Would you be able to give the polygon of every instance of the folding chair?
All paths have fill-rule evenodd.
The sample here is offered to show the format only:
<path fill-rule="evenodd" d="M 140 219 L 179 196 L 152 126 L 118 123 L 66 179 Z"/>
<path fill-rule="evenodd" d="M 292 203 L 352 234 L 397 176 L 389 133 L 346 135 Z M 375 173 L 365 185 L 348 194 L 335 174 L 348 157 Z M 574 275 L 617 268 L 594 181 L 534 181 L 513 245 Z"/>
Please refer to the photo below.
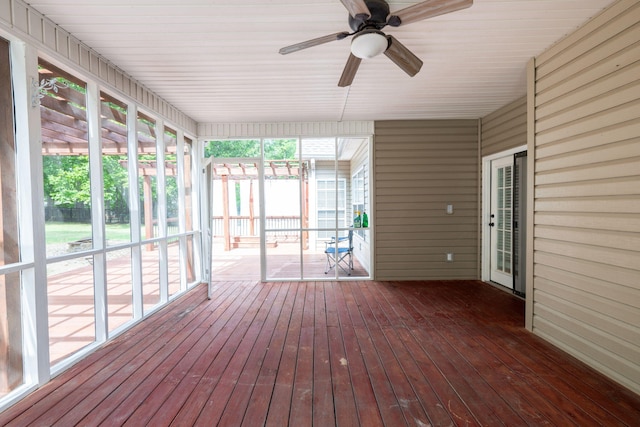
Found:
<path fill-rule="evenodd" d="M 325 273 L 327 275 L 329 271 L 337 266 L 347 275 L 351 275 L 351 270 L 353 270 L 353 230 L 349 230 L 348 236 L 340 237 L 336 240 L 335 235 L 330 242 L 324 243 L 326 244 L 325 253 L 327 257 L 327 263 Z"/>

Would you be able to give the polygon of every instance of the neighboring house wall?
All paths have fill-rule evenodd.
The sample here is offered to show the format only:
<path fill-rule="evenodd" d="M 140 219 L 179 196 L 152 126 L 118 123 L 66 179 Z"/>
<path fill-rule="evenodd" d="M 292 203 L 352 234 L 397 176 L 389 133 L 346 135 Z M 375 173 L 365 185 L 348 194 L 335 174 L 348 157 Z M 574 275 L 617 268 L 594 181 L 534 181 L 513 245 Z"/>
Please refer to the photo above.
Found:
<path fill-rule="evenodd" d="M 636 0 L 621 0 L 535 59 L 535 162 L 533 316 L 533 331 L 556 345 L 640 394 L 640 17 L 640 3 Z"/>
<path fill-rule="evenodd" d="M 375 123 L 375 130 L 373 184 L 375 189 L 374 220 L 375 240 L 375 278 L 381 280 L 477 279 L 478 260 L 478 120 L 434 120 L 430 121 L 381 121 Z M 446 204 L 453 204 L 453 215 L 446 214 Z M 446 253 L 454 253 L 454 262 L 446 262 Z"/>
<path fill-rule="evenodd" d="M 350 161 L 338 161 L 338 170 L 337 172 L 338 180 L 344 180 L 346 185 L 346 190 L 344 204 L 345 213 L 343 226 L 349 226 L 351 218 L 350 210 L 351 190 L 350 179 L 351 181 L 350 170 Z M 335 184 L 336 175 L 335 164 L 333 160 L 329 161 L 325 160 L 317 160 L 315 163 L 315 180 L 327 180 L 331 181 Z M 310 228 L 318 227 L 318 224 L 310 224 Z M 313 194 L 313 198 L 315 198 L 317 194 Z M 314 193 L 316 190 L 314 185 L 314 187 Z"/>
<path fill-rule="evenodd" d="M 372 221 L 371 214 L 370 192 L 369 183 L 370 180 L 369 143 L 363 143 L 353 157 L 350 163 L 351 169 L 350 173 L 351 179 L 351 187 L 354 188 L 353 176 L 362 171 L 364 180 L 363 185 L 363 198 L 364 210 L 367 214 L 370 222 Z M 371 267 L 370 263 L 371 257 L 371 231 L 357 230 L 353 237 L 354 255 L 365 270 L 371 273 Z M 354 208 L 356 201 L 351 198 L 350 211 L 352 218 L 355 215 Z"/>

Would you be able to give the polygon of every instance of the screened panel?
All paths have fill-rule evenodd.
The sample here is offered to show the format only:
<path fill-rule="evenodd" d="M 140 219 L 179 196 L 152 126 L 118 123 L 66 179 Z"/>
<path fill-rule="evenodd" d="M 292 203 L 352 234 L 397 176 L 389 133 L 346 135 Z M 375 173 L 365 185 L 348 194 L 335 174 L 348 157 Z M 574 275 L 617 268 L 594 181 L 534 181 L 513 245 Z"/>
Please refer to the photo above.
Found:
<path fill-rule="evenodd" d="M 51 263 L 47 266 L 47 290 L 50 357 L 51 365 L 54 365 L 95 341 L 95 312 L 94 303 L 95 295 L 94 286 L 93 257 L 87 258 L 83 257 L 71 260 Z"/>
<path fill-rule="evenodd" d="M 72 75 L 56 67 L 41 58 L 39 62 L 41 128 L 42 144 L 43 181 L 45 204 L 46 238 L 47 255 L 51 257 L 93 248 L 91 225 L 91 182 L 89 168 L 89 155 L 88 132 L 86 109 L 86 83 Z"/>
<path fill-rule="evenodd" d="M 157 180 L 156 167 L 157 163 L 156 140 L 156 125 L 154 119 L 138 111 L 137 125 L 139 184 L 141 222 L 143 226 L 142 236 L 143 240 L 159 236 L 157 218 Z"/>
<path fill-rule="evenodd" d="M 193 166 L 193 142 L 190 138 L 185 138 L 184 145 L 183 169 L 184 179 L 184 188 L 185 198 L 184 202 L 185 210 L 185 228 L 187 232 L 193 231 L 194 218 L 193 215 L 193 184 L 192 180 Z"/>
<path fill-rule="evenodd" d="M 133 294 L 132 263 L 131 265 L 132 255 L 130 249 L 122 249 L 108 253 L 107 262 L 107 290 L 108 322 L 108 329 L 110 333 L 114 331 L 133 319 Z"/>
<path fill-rule="evenodd" d="M 103 175 L 103 191 L 105 215 L 105 233 L 107 246 L 115 245 L 132 241 L 131 240 L 129 196 L 129 181 L 128 164 L 129 160 L 127 122 L 127 104 L 101 91 L 100 97 L 101 101 L 101 132 Z"/>
<path fill-rule="evenodd" d="M 176 131 L 166 126 L 164 132 L 164 141 L 165 151 L 164 155 L 165 167 L 165 190 L 167 209 L 166 208 L 167 235 L 175 235 L 179 233 L 178 219 L 179 211 L 179 201 L 177 177 L 178 170 L 177 163 L 177 138 Z"/>

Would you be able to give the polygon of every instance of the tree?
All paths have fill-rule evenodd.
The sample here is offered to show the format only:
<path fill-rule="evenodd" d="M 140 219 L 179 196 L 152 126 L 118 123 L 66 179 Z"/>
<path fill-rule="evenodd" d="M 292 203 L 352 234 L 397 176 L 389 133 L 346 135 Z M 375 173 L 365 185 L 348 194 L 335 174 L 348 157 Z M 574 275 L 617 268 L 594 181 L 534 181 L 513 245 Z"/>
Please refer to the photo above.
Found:
<path fill-rule="evenodd" d="M 79 156 L 43 156 L 44 185 L 45 196 L 49 197 L 58 206 L 64 208 L 73 208 L 79 203 L 90 206 L 91 201 L 91 197 L 89 173 L 89 161 L 88 156 L 77 155 Z"/>
<path fill-rule="evenodd" d="M 295 139 L 275 139 L 265 141 L 264 146 L 265 159 L 270 160 L 293 160 L 297 158 L 297 147 L 298 141 Z"/>
<path fill-rule="evenodd" d="M 80 204 L 90 207 L 91 201 L 91 189 L 89 167 L 89 157 L 84 155 L 70 156 L 43 156 L 43 178 L 45 198 L 52 200 L 59 208 L 72 208 Z M 104 196 L 105 204 L 116 212 L 128 212 L 128 170 L 120 163 L 126 160 L 126 156 L 103 156 L 103 166 Z"/>
<path fill-rule="evenodd" d="M 108 207 L 113 213 L 121 215 L 128 215 L 129 210 L 128 205 L 128 191 L 129 187 L 128 176 L 128 170 L 123 164 L 127 159 L 125 155 L 118 156 L 110 155 L 102 157 L 103 165 L 104 197 L 105 203 L 105 207 Z"/>
<path fill-rule="evenodd" d="M 205 148 L 205 157 L 227 158 L 260 157 L 260 144 L 259 140 L 217 140 L 208 142 Z M 272 140 L 265 140 L 264 145 L 264 151 L 265 159 L 272 160 L 296 159 L 297 155 L 297 147 L 298 143 L 297 139 L 274 139 Z"/>
<path fill-rule="evenodd" d="M 260 157 L 260 148 L 259 141 L 255 140 L 222 140 L 220 141 L 209 141 L 205 148 L 205 157 L 229 158 L 240 157 Z"/>

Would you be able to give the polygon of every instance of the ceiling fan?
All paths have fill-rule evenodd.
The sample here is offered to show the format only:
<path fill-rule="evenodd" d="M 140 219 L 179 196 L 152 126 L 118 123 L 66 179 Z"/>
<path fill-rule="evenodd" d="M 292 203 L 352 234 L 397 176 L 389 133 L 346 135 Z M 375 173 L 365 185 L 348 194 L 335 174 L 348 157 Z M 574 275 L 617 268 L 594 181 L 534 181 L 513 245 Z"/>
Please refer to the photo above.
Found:
<path fill-rule="evenodd" d="M 393 36 L 384 34 L 381 30 L 387 26 L 397 27 L 403 25 L 470 7 L 474 0 L 427 0 L 402 9 L 391 15 L 387 0 L 340 0 L 349 13 L 348 23 L 353 32 L 340 32 L 302 42 L 282 48 L 279 53 L 284 55 L 311 47 L 352 36 L 351 52 L 337 86 L 344 87 L 351 85 L 362 59 L 368 59 L 383 53 L 410 76 L 415 76 L 424 63 Z"/>

